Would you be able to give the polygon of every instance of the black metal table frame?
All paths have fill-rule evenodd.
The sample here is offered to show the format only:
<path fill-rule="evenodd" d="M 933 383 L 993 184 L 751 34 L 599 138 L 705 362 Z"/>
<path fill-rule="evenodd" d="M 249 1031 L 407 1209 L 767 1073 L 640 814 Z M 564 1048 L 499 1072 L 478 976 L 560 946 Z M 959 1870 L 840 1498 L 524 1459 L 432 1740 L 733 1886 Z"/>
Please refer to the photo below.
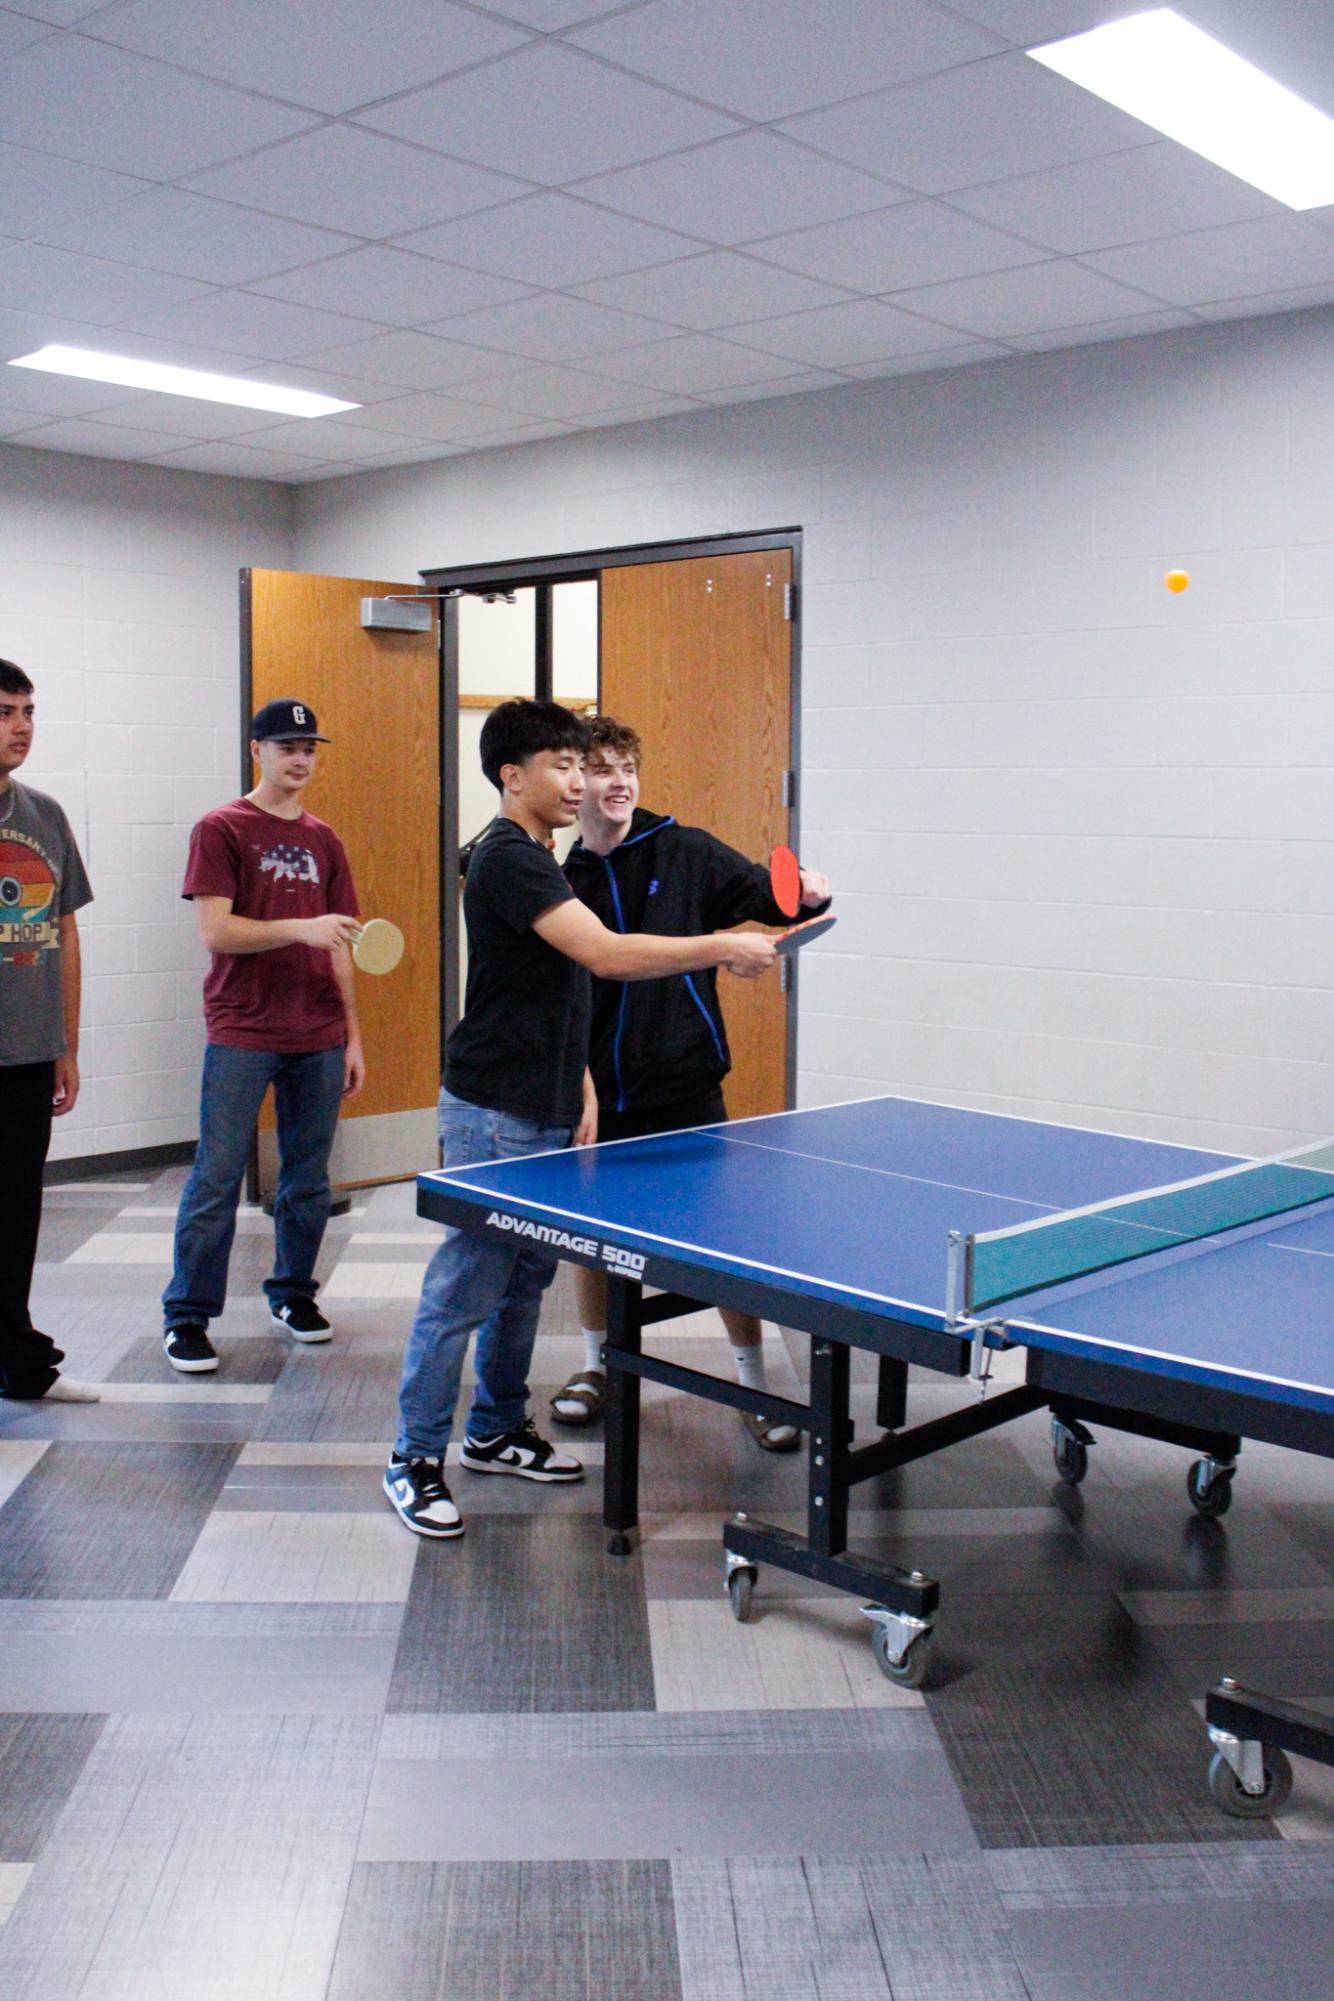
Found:
<path fill-rule="evenodd" d="M 604 1520 L 610 1554 L 624 1556 L 634 1548 L 639 1520 L 640 1382 L 646 1380 L 796 1427 L 807 1434 L 807 1533 L 803 1536 L 739 1514 L 727 1519 L 721 1535 L 727 1564 L 774 1566 L 870 1599 L 881 1668 L 914 1685 L 921 1680 L 941 1593 L 936 1580 L 847 1550 L 849 1492 L 859 1483 L 1045 1407 L 1062 1432 L 1082 1445 L 1092 1441 L 1087 1426 L 1116 1429 L 1185 1447 L 1202 1455 L 1191 1475 L 1190 1500 L 1204 1514 L 1222 1513 L 1244 1437 L 1334 1458 L 1334 1428 L 1320 1413 L 1240 1390 L 1186 1383 L 1150 1370 L 1026 1346 L 1026 1381 L 943 1417 L 910 1427 L 906 1423 L 907 1372 L 913 1364 L 958 1380 L 968 1376 L 972 1360 L 971 1334 L 899 1319 L 638 1249 L 572 1227 L 544 1237 L 560 1259 L 604 1271 L 609 1277 Z M 803 1404 L 644 1353 L 645 1329 L 711 1307 L 731 1307 L 809 1334 L 811 1341 L 811 1402 Z M 1207 1696 L 1206 1723 L 1222 1754 L 1260 1803 L 1255 1755 L 1272 1747 L 1334 1765 L 1334 1719 L 1222 1680 Z M 419 1190 L 419 1214 L 510 1242 L 520 1213 L 489 1202 L 490 1217 L 472 1200 L 434 1183 Z M 856 1447 L 849 1410 L 850 1352 L 853 1347 L 878 1354 L 877 1439 Z M 1198 1467 L 1209 1468 L 1209 1485 L 1197 1492 Z"/>

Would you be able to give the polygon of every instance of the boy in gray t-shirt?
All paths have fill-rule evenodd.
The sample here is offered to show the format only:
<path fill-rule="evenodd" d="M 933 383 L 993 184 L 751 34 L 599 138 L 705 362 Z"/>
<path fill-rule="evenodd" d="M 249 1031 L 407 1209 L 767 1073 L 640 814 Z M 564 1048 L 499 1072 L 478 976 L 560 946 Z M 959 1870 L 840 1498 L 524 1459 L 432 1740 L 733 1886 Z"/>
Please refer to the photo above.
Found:
<path fill-rule="evenodd" d="M 72 1109 L 79 1087 L 77 1060 L 81 963 L 75 915 L 93 896 L 68 820 L 55 799 L 16 782 L 13 774 L 31 749 L 34 725 L 33 685 L 12 662 L 0 660 L 0 1133 L 0 1212 L 6 1219 L 0 1238 L 0 1395 L 13 1399 L 96 1401 L 96 1392 L 58 1374 L 63 1352 L 30 1322 L 29 1299 L 41 1214 L 43 1173 L 53 1118 Z"/>

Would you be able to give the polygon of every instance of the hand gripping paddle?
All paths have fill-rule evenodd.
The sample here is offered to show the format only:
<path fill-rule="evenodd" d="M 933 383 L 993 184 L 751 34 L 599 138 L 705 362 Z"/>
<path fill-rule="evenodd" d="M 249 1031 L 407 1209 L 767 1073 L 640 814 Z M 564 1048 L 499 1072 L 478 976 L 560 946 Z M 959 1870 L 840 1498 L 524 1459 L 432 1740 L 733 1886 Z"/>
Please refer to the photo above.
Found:
<path fill-rule="evenodd" d="M 791 954 L 826 934 L 838 922 L 833 914 L 822 914 L 798 924 L 774 937 L 775 952 L 782 957 Z"/>
<path fill-rule="evenodd" d="M 402 958 L 405 947 L 404 935 L 398 926 L 387 920 L 376 918 L 368 921 L 358 932 L 352 945 L 352 959 L 359 969 L 370 974 L 386 974 L 394 969 Z"/>
<path fill-rule="evenodd" d="M 780 845 L 773 848 L 770 859 L 770 884 L 773 901 L 786 917 L 795 918 L 801 907 L 801 886 L 799 861 L 791 849 Z"/>

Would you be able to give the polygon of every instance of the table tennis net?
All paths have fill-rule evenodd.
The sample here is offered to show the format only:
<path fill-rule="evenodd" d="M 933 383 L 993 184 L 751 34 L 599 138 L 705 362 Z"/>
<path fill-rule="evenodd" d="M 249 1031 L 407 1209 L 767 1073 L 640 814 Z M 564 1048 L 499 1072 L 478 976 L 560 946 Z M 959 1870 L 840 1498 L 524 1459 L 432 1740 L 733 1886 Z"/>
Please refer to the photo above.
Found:
<path fill-rule="evenodd" d="M 1304 1208 L 1334 1196 L 1334 1143 L 1333 1139 L 1272 1159 L 1247 1163 L 1200 1178 L 967 1238 L 964 1251 L 964 1311 L 973 1316 L 1032 1292 L 1041 1291 L 1113 1267 Z"/>

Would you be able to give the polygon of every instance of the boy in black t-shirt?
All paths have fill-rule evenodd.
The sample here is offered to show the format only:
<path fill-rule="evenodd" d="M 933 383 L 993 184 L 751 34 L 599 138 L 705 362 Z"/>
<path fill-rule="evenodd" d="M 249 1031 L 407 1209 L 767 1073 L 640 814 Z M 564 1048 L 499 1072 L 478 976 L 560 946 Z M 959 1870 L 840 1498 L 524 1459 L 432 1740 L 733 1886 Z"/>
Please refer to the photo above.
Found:
<path fill-rule="evenodd" d="M 446 1166 L 514 1157 L 596 1140 L 597 1100 L 587 1069 L 591 975 L 625 981 L 725 967 L 742 977 L 756 977 L 776 961 L 772 939 L 760 935 L 723 933 L 687 938 L 613 933 L 576 897 L 546 845 L 555 831 L 574 823 L 582 795 L 587 728 L 574 714 L 553 702 L 511 701 L 492 711 L 481 733 L 482 769 L 501 794 L 499 815 L 473 849 L 463 898 L 470 956 L 464 1017 L 449 1040 L 440 1106 L 441 1149 Z M 403 1367 L 398 1438 L 384 1475 L 384 1492 L 409 1530 L 436 1539 L 459 1536 L 464 1528 L 443 1476 L 467 1339 L 477 1328 L 476 1385 L 460 1458 L 465 1468 L 549 1483 L 581 1480 L 582 1464 L 540 1437 L 526 1412 L 527 1378 L 542 1296 L 554 1273 L 555 1259 L 526 1244 L 497 1243 L 451 1228 L 427 1269 Z"/>

